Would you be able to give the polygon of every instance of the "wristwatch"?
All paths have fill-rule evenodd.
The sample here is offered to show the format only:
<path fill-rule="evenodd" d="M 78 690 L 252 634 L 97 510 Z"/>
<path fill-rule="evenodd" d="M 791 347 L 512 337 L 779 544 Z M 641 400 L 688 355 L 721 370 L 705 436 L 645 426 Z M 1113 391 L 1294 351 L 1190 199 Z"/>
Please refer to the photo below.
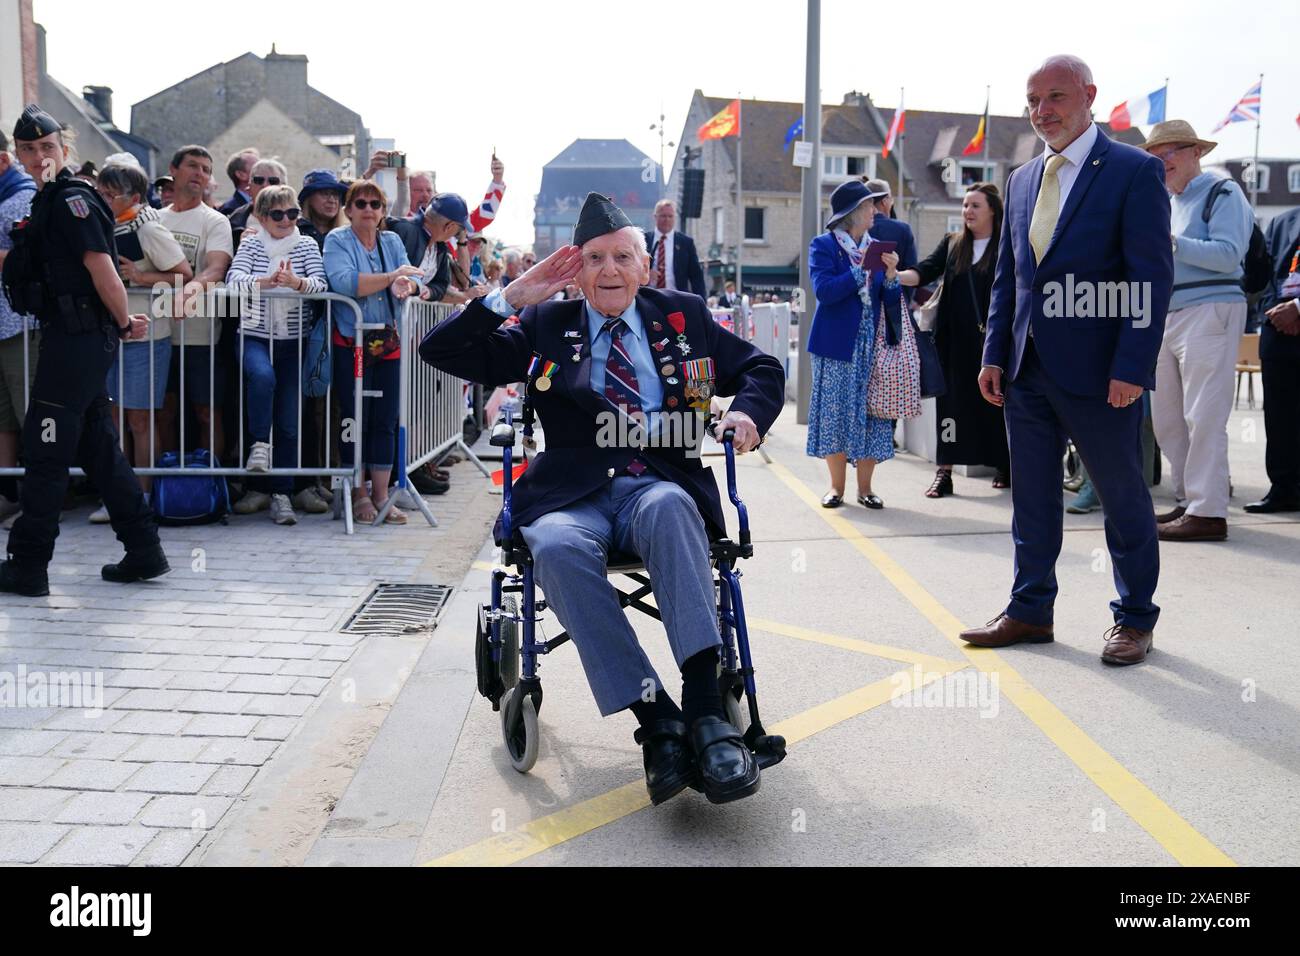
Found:
<path fill-rule="evenodd" d="M 125 339 L 130 335 L 132 327 L 132 323 L 129 318 L 125 328 L 114 323 L 116 328 L 119 339 Z"/>

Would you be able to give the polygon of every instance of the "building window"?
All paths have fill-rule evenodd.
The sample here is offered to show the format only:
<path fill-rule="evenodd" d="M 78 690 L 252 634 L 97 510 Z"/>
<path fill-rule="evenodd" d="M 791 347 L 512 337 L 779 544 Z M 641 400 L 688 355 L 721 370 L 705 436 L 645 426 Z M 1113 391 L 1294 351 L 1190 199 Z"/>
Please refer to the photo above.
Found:
<path fill-rule="evenodd" d="M 713 211 L 714 233 L 713 242 L 718 245 L 724 244 L 724 211 L 722 207 L 714 207 Z"/>
<path fill-rule="evenodd" d="M 1257 185 L 1258 192 L 1265 193 L 1269 191 L 1270 177 L 1270 168 L 1265 162 L 1254 165 L 1248 163 L 1242 167 L 1241 180 L 1247 192 L 1251 191 L 1252 185 Z"/>
<path fill-rule="evenodd" d="M 846 161 L 847 157 L 840 155 L 823 154 L 823 171 L 825 176 L 832 177 L 842 177 L 846 175 Z"/>
<path fill-rule="evenodd" d="M 951 233 L 962 231 L 964 227 L 964 218 L 960 215 L 951 215 L 947 217 L 946 228 L 946 232 Z"/>
<path fill-rule="evenodd" d="M 744 225 L 744 237 L 746 241 L 761 242 L 765 240 L 765 207 L 748 207 L 743 210 L 745 214 Z"/>
<path fill-rule="evenodd" d="M 991 163 L 987 167 L 983 164 L 961 164 L 961 184 L 964 189 L 978 182 L 994 182 L 995 168 Z"/>
<path fill-rule="evenodd" d="M 867 157 L 861 156 L 851 156 L 847 158 L 847 172 L 850 177 L 854 177 L 869 176 L 868 164 Z"/>
<path fill-rule="evenodd" d="M 1289 166 L 1287 174 L 1289 192 L 1294 193 L 1300 193 L 1300 164 Z"/>

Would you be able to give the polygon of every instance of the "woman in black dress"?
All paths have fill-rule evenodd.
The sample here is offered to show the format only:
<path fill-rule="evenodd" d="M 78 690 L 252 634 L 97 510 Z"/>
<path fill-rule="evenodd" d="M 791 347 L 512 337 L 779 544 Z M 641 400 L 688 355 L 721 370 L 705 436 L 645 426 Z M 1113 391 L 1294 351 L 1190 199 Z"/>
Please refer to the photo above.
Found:
<path fill-rule="evenodd" d="M 995 470 L 994 488 L 1009 488 L 1009 459 L 1003 411 L 982 399 L 977 382 L 982 360 L 985 325 L 995 270 L 1003 216 L 1003 204 L 997 185 L 979 182 L 970 186 L 963 200 L 964 230 L 945 236 L 930 256 L 911 269 L 898 273 L 902 286 L 926 285 L 943 276 L 943 285 L 934 329 L 935 341 L 947 384 L 947 392 L 937 399 L 937 473 L 926 497 L 937 498 L 953 493 L 952 466 L 956 464 L 992 466 Z"/>

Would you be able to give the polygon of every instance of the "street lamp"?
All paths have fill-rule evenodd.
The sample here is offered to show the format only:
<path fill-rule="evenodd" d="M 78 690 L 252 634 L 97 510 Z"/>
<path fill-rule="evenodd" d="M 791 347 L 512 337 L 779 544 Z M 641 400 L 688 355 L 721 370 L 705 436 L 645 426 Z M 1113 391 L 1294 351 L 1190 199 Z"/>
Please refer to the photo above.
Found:
<path fill-rule="evenodd" d="M 658 131 L 660 142 L 660 153 L 659 164 L 660 186 L 659 191 L 662 198 L 665 187 L 664 179 L 665 137 L 665 128 L 664 124 L 665 116 L 663 112 L 663 108 L 661 103 L 661 111 L 658 124 L 652 123 L 649 128 L 652 131 Z M 675 142 L 670 141 L 665 144 L 670 148 L 675 148 Z"/>

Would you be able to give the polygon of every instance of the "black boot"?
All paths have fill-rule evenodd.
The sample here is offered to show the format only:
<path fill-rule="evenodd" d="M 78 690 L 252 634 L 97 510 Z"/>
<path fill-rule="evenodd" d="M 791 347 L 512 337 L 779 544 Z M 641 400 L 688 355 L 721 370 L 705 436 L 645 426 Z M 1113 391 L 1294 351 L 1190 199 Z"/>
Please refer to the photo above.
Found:
<path fill-rule="evenodd" d="M 104 580 L 119 583 L 128 583 L 155 578 L 164 574 L 171 570 L 165 555 L 160 545 L 155 545 L 151 550 L 128 552 L 120 562 L 103 566 L 100 574 Z"/>
<path fill-rule="evenodd" d="M 11 559 L 0 564 L 0 592 L 7 592 L 27 596 L 45 596 L 49 594 L 48 574 L 45 568 L 21 565 Z"/>

